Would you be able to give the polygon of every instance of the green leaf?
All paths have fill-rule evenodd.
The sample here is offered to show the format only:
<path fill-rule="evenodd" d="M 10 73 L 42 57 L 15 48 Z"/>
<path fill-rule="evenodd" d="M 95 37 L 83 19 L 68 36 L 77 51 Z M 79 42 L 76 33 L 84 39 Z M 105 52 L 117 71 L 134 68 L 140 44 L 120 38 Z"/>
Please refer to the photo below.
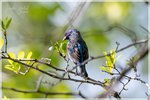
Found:
<path fill-rule="evenodd" d="M 20 59 L 24 58 L 25 54 L 24 51 L 20 51 L 18 54 L 18 59 Z"/>
<path fill-rule="evenodd" d="M 101 69 L 107 72 L 112 73 L 115 66 L 116 60 L 116 51 L 115 50 L 111 50 L 110 53 L 104 52 L 103 52 L 105 56 L 106 60 L 106 64 L 105 62 L 106 66 L 107 67 L 102 66 Z M 109 54 L 111 55 L 108 55 Z"/>
<path fill-rule="evenodd" d="M 111 80 L 107 78 L 104 79 L 105 86 L 110 86 Z"/>
<path fill-rule="evenodd" d="M 100 69 L 104 71 L 108 72 L 108 68 L 104 66 L 101 66 Z"/>
<path fill-rule="evenodd" d="M 60 49 L 65 55 L 66 53 L 66 51 L 67 41 L 63 41 L 60 45 Z"/>
<path fill-rule="evenodd" d="M 12 18 L 11 18 L 7 21 L 6 28 L 7 30 L 12 20 Z"/>
<path fill-rule="evenodd" d="M 8 53 L 11 58 L 15 59 L 16 57 L 14 53 L 12 52 L 10 52 Z M 8 61 L 12 66 L 14 61 L 10 60 L 9 60 Z"/>
<path fill-rule="evenodd" d="M 5 68 L 14 72 L 17 74 L 20 74 L 18 73 L 22 70 L 20 69 L 23 68 L 23 65 L 22 65 L 11 60 L 9 60 L 7 61 L 11 64 L 10 65 L 6 65 Z M 24 58 L 25 54 L 25 52 L 24 51 L 20 51 L 18 54 L 18 58 L 17 59 L 20 59 Z M 8 53 L 9 55 L 12 59 L 16 59 L 15 53 L 14 55 L 14 53 L 10 52 Z M 31 50 L 27 55 L 27 57 L 25 58 L 30 59 L 32 55 L 32 54 Z M 30 64 L 31 61 L 28 61 L 25 63 Z"/>
<path fill-rule="evenodd" d="M 27 59 L 30 59 L 32 55 L 32 52 L 30 51 L 27 56 Z"/>
<path fill-rule="evenodd" d="M 10 52 L 8 53 L 11 58 L 15 59 L 16 57 L 14 53 L 12 52 Z"/>
<path fill-rule="evenodd" d="M 1 25 L 2 29 L 6 31 L 7 28 L 8 30 L 8 26 L 9 27 L 12 20 L 12 18 L 9 18 L 8 17 L 4 18 L 1 22 Z"/>
<path fill-rule="evenodd" d="M 15 71 L 16 71 L 16 75 L 17 74 L 20 72 L 21 66 L 20 65 L 18 66 L 17 67 Z"/>
<path fill-rule="evenodd" d="M 55 48 L 55 50 L 59 51 L 59 43 L 57 41 L 54 46 Z"/>
<path fill-rule="evenodd" d="M 4 44 L 4 41 L 2 37 L 0 37 L 0 48 L 1 50 Z"/>
<path fill-rule="evenodd" d="M 5 65 L 5 68 L 11 71 L 16 72 L 13 66 L 11 65 Z"/>
<path fill-rule="evenodd" d="M 30 59 L 32 55 L 32 52 L 30 51 L 27 56 L 27 59 Z M 27 64 L 30 64 L 31 62 L 32 61 L 27 61 Z"/>
<path fill-rule="evenodd" d="M 17 75 L 18 74 L 21 68 L 21 64 L 14 62 L 13 69 L 13 73 L 14 71 Z"/>
<path fill-rule="evenodd" d="M 66 51 L 67 42 L 64 41 L 62 44 L 61 48 L 65 51 Z"/>
<path fill-rule="evenodd" d="M 9 97 L 8 99 L 5 95 L 3 99 L 2 97 L 2 100 L 9 100 Z"/>
<path fill-rule="evenodd" d="M 5 30 L 6 29 L 3 21 L 1 21 L 1 25 L 3 30 Z"/>
<path fill-rule="evenodd" d="M 6 25 L 8 22 L 8 17 L 7 17 L 3 19 L 2 22 L 2 27 L 5 31 L 6 29 Z"/>

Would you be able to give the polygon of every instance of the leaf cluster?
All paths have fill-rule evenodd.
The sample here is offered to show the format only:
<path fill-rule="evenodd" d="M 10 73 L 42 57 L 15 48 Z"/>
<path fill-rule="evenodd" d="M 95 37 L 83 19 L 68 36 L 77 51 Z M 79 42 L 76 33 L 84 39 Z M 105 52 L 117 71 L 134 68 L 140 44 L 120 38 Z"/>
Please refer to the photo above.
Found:
<path fill-rule="evenodd" d="M 20 69 L 24 67 L 22 65 L 15 62 L 11 60 L 8 60 L 9 64 L 5 65 L 5 68 L 16 73 L 16 74 L 20 74 L 18 73 L 22 70 Z M 24 51 L 20 51 L 17 56 L 12 52 L 10 52 L 8 53 L 11 58 L 20 60 L 27 59 L 25 60 L 30 60 L 32 55 L 32 54 L 31 50 L 27 55 L 25 58 L 25 52 Z M 27 61 L 26 64 L 31 64 L 31 61 Z"/>
<path fill-rule="evenodd" d="M 4 30 L 4 35 L 6 35 L 6 31 L 9 27 L 12 20 L 12 18 L 9 18 L 8 17 L 4 18 L 1 22 L 1 27 L 3 32 Z"/>

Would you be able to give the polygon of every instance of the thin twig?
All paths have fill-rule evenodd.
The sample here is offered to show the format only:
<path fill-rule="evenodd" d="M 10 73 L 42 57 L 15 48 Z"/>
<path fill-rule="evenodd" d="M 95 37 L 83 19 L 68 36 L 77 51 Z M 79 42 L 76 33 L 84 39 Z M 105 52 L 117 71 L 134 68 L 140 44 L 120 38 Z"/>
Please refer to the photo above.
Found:
<path fill-rule="evenodd" d="M 7 53 L 7 43 L 8 45 L 7 40 L 7 35 L 6 30 L 4 35 L 5 43 L 5 53 Z"/>

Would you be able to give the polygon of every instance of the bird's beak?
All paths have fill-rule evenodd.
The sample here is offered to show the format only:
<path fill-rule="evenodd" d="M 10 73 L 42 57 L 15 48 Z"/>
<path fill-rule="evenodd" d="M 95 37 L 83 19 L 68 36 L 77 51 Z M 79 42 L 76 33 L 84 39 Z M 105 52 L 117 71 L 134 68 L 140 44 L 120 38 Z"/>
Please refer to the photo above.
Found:
<path fill-rule="evenodd" d="M 63 39 L 63 41 L 66 40 L 67 36 L 66 35 Z"/>

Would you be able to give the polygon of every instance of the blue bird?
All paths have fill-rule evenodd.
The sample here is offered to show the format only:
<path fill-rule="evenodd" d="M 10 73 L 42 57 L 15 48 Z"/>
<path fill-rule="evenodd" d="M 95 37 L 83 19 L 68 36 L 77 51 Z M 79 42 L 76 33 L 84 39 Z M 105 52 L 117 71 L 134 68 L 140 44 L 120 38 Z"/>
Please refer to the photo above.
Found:
<path fill-rule="evenodd" d="M 88 52 L 88 48 L 85 42 L 82 38 L 79 31 L 76 29 L 70 29 L 70 30 L 66 32 L 64 37 L 63 40 L 68 40 L 67 49 L 68 55 L 70 60 L 74 62 L 75 64 L 80 66 L 80 75 L 85 78 L 89 77 L 88 76 L 85 66 L 85 63 L 84 65 L 80 65 L 85 61 L 88 60 L 89 56 Z"/>

